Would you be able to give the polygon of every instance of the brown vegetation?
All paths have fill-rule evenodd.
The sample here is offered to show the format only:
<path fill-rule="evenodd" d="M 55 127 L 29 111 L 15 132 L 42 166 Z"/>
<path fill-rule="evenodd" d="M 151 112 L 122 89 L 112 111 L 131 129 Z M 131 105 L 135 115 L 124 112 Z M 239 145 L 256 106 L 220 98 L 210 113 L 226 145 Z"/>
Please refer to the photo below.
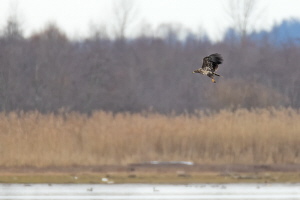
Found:
<path fill-rule="evenodd" d="M 107 165 L 111 164 L 120 165 L 153 160 L 169 161 L 188 160 L 200 164 L 283 164 L 300 163 L 300 110 L 288 109 L 255 109 L 251 110 L 239 109 L 234 111 L 222 110 L 216 113 L 212 112 L 197 112 L 193 114 L 171 115 L 165 115 L 148 112 L 136 114 L 122 113 L 115 114 L 102 111 L 95 112 L 90 116 L 77 113 L 43 114 L 36 112 L 0 114 L 0 166 L 30 166 L 39 167 L 54 166 L 93 165 Z"/>

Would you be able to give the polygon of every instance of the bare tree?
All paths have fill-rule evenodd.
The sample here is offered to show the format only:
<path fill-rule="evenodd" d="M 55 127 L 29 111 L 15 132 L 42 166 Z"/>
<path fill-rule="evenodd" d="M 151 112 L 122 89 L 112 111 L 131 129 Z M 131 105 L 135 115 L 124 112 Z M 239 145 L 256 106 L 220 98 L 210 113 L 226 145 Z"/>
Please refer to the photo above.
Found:
<path fill-rule="evenodd" d="M 136 20 L 137 16 L 137 9 L 134 3 L 134 0 L 123 0 L 121 1 L 115 1 L 114 3 L 113 10 L 116 21 L 115 32 L 117 38 L 119 39 L 123 39 L 126 37 L 126 33 L 130 25 Z"/>
<path fill-rule="evenodd" d="M 257 22 L 257 18 L 262 15 L 262 10 L 258 9 L 258 5 L 256 0 L 230 0 L 228 5 L 226 9 L 228 16 L 232 19 L 234 28 L 237 29 L 238 32 L 242 41 L 245 39 L 250 30 L 254 27 Z"/>
<path fill-rule="evenodd" d="M 19 16 L 18 7 L 18 2 L 16 1 L 12 1 L 10 5 L 10 9 L 6 24 L 3 30 L 3 33 L 4 37 L 12 39 L 18 39 L 22 38 L 23 31 L 22 30 L 22 23 Z"/>

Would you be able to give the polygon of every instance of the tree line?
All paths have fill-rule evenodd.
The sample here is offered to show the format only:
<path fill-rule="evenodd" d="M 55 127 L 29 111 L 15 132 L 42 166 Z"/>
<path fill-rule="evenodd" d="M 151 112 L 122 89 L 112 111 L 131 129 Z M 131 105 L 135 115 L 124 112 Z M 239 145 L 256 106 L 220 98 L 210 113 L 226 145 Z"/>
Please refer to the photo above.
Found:
<path fill-rule="evenodd" d="M 41 31 L 33 34 L 28 37 L 24 37 L 16 21 L 8 21 L 0 36 L 0 112 L 37 110 L 41 112 L 55 112 L 60 110 L 90 113 L 96 110 L 103 110 L 117 112 L 127 111 L 132 112 L 138 112 L 150 109 L 163 113 L 176 112 L 192 112 L 198 109 L 210 109 L 217 110 L 225 108 L 253 108 L 289 106 L 295 108 L 300 108 L 300 72 L 298 64 L 300 60 L 300 46 L 292 41 L 276 45 L 267 37 L 260 40 L 253 40 L 249 37 L 243 37 L 243 41 L 228 37 L 218 42 L 213 42 L 189 32 L 182 40 L 177 30 L 170 25 L 164 27 L 165 33 L 160 37 L 142 34 L 134 38 L 119 37 L 113 40 L 100 31 L 96 31 L 88 38 L 76 40 L 70 38 L 56 25 L 50 24 Z M 222 75 L 214 85 L 206 76 L 192 74 L 192 71 L 201 66 L 203 57 L 213 53 L 223 54 L 224 62 L 219 68 L 218 73 Z"/>

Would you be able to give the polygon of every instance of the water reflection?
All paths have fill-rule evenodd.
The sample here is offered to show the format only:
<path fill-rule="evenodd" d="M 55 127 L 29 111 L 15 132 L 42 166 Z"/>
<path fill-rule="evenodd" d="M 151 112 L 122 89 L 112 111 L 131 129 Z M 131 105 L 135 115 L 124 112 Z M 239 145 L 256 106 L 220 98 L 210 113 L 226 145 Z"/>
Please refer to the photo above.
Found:
<path fill-rule="evenodd" d="M 25 199 L 80 199 L 92 200 L 109 199 L 117 200 L 128 199 L 134 200 L 145 199 L 149 200 L 153 199 L 158 200 L 175 199 L 173 200 L 206 199 L 215 199 L 219 200 L 224 199 L 245 199 L 249 200 L 254 199 L 286 199 L 284 200 L 293 199 L 300 199 L 300 184 L 192 184 L 186 185 L 134 184 L 115 184 L 111 185 L 99 184 L 29 184 L 0 184 L 0 199 L 5 199 L 10 200 L 14 199 L 18 200 Z"/>

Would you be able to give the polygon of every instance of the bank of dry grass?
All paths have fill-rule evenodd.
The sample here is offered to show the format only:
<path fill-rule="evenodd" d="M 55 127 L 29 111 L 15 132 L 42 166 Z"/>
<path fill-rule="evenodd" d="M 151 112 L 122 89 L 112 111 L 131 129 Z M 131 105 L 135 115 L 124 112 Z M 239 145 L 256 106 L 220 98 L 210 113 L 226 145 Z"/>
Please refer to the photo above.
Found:
<path fill-rule="evenodd" d="M 153 160 L 173 161 L 178 160 L 187 160 L 199 163 L 222 164 L 226 163 L 253 164 L 300 163 L 300 111 L 291 109 L 264 109 L 248 110 L 240 109 L 233 112 L 225 110 L 215 113 L 205 113 L 197 112 L 191 115 L 166 115 L 151 113 L 130 114 L 126 113 L 115 114 L 99 111 L 89 116 L 77 113 L 72 113 L 56 115 L 52 114 L 42 114 L 37 112 L 0 114 L 0 166 L 33 166 L 37 167 L 54 166 L 127 164 Z"/>
<path fill-rule="evenodd" d="M 188 176 L 184 177 L 179 177 L 174 174 L 170 173 L 158 174 L 156 173 L 138 174 L 134 177 L 129 176 L 125 173 L 116 173 L 112 174 L 108 177 L 108 183 L 117 183 L 117 184 L 124 183 L 139 183 L 170 184 L 179 184 L 202 183 L 299 183 L 300 177 L 300 173 L 291 173 L 287 172 L 283 173 L 279 172 L 269 172 L 267 173 L 262 173 L 256 174 L 251 173 L 235 174 L 233 176 L 227 175 L 221 175 L 218 173 L 193 173 Z M 0 183 L 22 183 L 26 184 L 41 183 L 60 183 L 58 184 L 67 183 L 82 183 L 105 184 L 107 183 L 102 181 L 102 178 L 107 177 L 107 174 L 99 173 L 82 173 L 74 175 L 66 174 L 53 174 L 26 174 L 0 175 Z"/>

